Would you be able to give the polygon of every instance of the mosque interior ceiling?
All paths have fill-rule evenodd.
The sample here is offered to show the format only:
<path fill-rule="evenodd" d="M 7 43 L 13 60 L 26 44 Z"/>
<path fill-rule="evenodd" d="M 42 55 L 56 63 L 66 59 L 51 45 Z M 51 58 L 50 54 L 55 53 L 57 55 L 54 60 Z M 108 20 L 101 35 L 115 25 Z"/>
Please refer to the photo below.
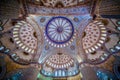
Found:
<path fill-rule="evenodd" d="M 1 10 L 0 17 L 1 15 L 0 22 L 0 80 L 119 80 L 120 78 L 120 17 L 119 19 L 120 13 L 118 10 L 119 6 L 114 1 L 108 0 L 104 3 L 110 5 L 107 7 L 112 6 L 110 11 L 109 8 L 101 6 L 102 0 L 11 0 L 9 3 L 8 0 L 0 0 L 0 12 Z M 109 16 L 108 10 L 111 14 Z M 115 6 L 111 4 L 115 4 Z M 116 13 L 114 12 L 112 11 L 116 11 Z"/>

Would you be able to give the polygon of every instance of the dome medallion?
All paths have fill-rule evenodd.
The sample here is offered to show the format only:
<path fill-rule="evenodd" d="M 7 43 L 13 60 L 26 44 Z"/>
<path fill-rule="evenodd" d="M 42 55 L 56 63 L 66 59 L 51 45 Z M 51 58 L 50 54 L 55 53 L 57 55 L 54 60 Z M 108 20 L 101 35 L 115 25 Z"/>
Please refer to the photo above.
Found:
<path fill-rule="evenodd" d="M 49 43 L 50 44 L 55 47 L 64 47 L 68 45 L 72 42 L 74 37 L 73 38 L 74 34 L 74 29 L 73 25 L 71 21 L 65 17 L 58 16 L 60 17 L 54 17 L 51 19 L 50 20 L 47 24 L 45 30 L 45 37 Z"/>

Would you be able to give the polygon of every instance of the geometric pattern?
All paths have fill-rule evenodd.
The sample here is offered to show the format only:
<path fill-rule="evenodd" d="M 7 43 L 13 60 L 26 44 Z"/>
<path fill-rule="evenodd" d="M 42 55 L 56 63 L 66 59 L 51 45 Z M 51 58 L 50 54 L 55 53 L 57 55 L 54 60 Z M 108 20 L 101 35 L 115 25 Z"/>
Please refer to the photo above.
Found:
<path fill-rule="evenodd" d="M 74 31 L 75 33 L 74 28 L 72 22 L 68 19 L 64 17 L 58 16 L 60 17 L 53 17 L 47 24 L 45 30 L 45 37 L 49 43 L 51 45 L 55 47 L 65 47 L 66 46 L 72 42 L 74 37 L 73 38 L 74 34 Z"/>
<path fill-rule="evenodd" d="M 63 68 L 67 68 L 74 64 L 74 60 L 71 58 L 72 57 L 66 54 L 60 53 L 53 55 L 49 57 L 46 61 L 47 64 L 52 67 L 58 69 Z"/>
<path fill-rule="evenodd" d="M 16 44 L 22 49 L 29 53 L 34 53 L 36 48 L 37 48 L 37 40 L 34 36 L 33 33 L 35 32 L 32 26 L 29 24 L 23 21 L 20 22 L 19 22 L 14 26 L 13 33 L 13 38 Z"/>
<path fill-rule="evenodd" d="M 95 51 L 96 49 L 100 48 L 105 41 L 107 37 L 107 31 L 103 24 L 104 23 L 102 23 L 98 21 L 94 21 L 94 22 L 89 23 L 85 29 L 84 32 L 85 34 L 83 35 L 85 35 L 82 40 L 83 44 L 83 49 L 84 49 L 86 53 L 90 53 Z"/>

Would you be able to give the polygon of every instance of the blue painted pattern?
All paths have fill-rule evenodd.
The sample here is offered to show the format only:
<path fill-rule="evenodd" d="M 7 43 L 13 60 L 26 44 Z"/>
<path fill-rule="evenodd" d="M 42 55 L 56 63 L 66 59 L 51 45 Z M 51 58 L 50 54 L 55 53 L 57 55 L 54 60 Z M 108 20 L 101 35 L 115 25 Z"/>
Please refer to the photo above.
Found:
<path fill-rule="evenodd" d="M 52 42 L 56 44 L 62 44 L 66 43 L 73 37 L 74 33 L 74 28 L 72 23 L 68 18 L 59 16 L 58 17 L 54 17 L 50 20 L 49 21 L 46 26 L 45 33 L 48 39 Z"/>

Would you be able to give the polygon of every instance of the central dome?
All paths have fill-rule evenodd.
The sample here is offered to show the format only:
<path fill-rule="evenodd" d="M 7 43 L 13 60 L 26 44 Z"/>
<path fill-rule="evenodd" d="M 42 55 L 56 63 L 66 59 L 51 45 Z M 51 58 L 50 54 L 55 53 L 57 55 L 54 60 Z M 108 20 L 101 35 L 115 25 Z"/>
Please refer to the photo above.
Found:
<path fill-rule="evenodd" d="M 45 36 L 49 42 L 50 44 L 54 45 L 54 44 L 59 47 L 61 46 L 59 45 L 63 46 L 61 45 L 68 43 L 72 38 L 74 34 L 74 28 L 72 23 L 68 18 L 59 16 L 60 17 L 54 17 L 51 19 L 49 21 L 46 26 L 45 32 Z"/>

